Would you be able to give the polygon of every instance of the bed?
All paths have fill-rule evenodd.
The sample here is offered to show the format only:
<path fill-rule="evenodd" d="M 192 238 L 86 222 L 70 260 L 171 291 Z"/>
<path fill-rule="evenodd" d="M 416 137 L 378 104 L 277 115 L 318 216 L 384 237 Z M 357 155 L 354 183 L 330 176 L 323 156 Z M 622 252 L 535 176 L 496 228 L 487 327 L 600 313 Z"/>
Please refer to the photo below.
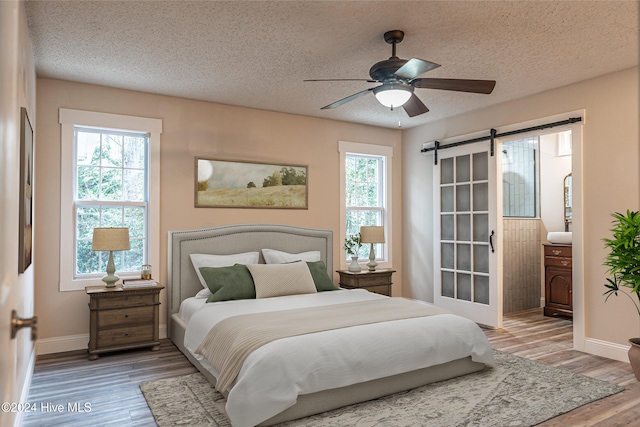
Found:
<path fill-rule="evenodd" d="M 213 385 L 224 385 L 220 391 L 227 397 L 226 412 L 234 426 L 272 425 L 477 371 L 493 364 L 493 352 L 484 334 L 476 324 L 464 318 L 441 312 L 432 306 L 399 298 L 391 298 L 360 290 L 311 291 L 263 298 L 266 287 L 260 275 L 264 272 L 272 279 L 274 270 L 284 283 L 290 271 L 315 271 L 312 278 L 318 290 L 318 266 L 322 267 L 322 275 L 333 277 L 333 231 L 282 225 L 246 224 L 201 229 L 169 232 L 168 263 L 168 335 L 173 342 Z M 282 324 L 301 325 L 305 318 L 318 329 L 305 333 L 279 336 L 265 343 L 255 344 L 253 337 L 265 335 L 265 331 L 246 331 L 253 351 L 240 350 L 234 354 L 215 357 L 213 353 L 231 345 L 217 345 L 231 333 L 221 328 L 228 323 L 231 330 L 238 327 L 234 322 L 245 321 L 243 327 Z M 215 288 L 205 289 L 201 277 L 239 269 L 250 269 L 258 298 L 223 300 L 207 304 L 207 299 L 216 299 L 220 292 Z M 244 266 L 240 261 L 226 267 L 196 268 L 199 255 L 234 259 L 239 254 L 252 254 L 253 259 Z M 331 326 L 331 322 L 351 321 L 362 313 L 362 323 L 350 323 L 343 327 Z M 235 363 L 233 374 L 225 375 L 232 370 L 215 363 L 223 359 Z M 388 311 L 382 308 L 397 303 L 397 309 Z M 277 333 L 287 328 L 275 327 Z M 236 354 L 244 354 L 243 359 L 237 359 Z M 309 282 L 307 276 L 299 282 Z M 434 310 L 424 315 L 422 310 Z M 265 253 L 270 263 L 265 264 Z"/>

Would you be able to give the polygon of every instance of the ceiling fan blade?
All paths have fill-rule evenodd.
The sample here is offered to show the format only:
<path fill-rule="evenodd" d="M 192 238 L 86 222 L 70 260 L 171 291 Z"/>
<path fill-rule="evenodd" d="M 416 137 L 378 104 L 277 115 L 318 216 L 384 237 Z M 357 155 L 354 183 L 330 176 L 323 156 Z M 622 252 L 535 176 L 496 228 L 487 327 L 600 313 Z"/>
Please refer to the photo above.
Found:
<path fill-rule="evenodd" d="M 428 112 L 429 110 L 415 94 L 412 94 L 411 98 L 403 105 L 404 109 L 409 116 L 410 117 L 414 117 L 421 114 Z"/>
<path fill-rule="evenodd" d="M 320 109 L 332 109 L 340 106 L 344 104 L 368 93 L 374 89 L 370 88 L 354 94 L 342 99 L 330 104 L 323 107 Z"/>
<path fill-rule="evenodd" d="M 375 83 L 379 81 L 368 79 L 306 79 L 302 81 L 305 82 L 315 82 L 336 81 L 362 81 L 366 82 Z"/>
<path fill-rule="evenodd" d="M 485 94 L 490 94 L 493 90 L 496 84 L 496 81 L 490 80 L 477 80 L 455 79 L 425 78 L 417 78 L 410 83 L 417 88 L 422 88 L 446 90 L 466 92 Z"/>
<path fill-rule="evenodd" d="M 413 58 L 408 61 L 394 73 L 398 77 L 406 79 L 413 79 L 419 75 L 436 68 L 440 67 L 440 65 L 432 62 L 416 58 Z"/>

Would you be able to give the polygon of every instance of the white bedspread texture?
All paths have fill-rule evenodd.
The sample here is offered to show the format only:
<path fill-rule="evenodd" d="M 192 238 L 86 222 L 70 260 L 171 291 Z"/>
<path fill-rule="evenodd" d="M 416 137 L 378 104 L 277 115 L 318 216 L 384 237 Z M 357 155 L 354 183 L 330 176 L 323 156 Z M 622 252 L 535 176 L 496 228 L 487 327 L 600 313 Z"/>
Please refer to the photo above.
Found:
<path fill-rule="evenodd" d="M 253 352 L 246 360 L 227 398 L 226 411 L 234 427 L 255 426 L 295 404 L 298 395 L 345 386 L 427 367 L 470 356 L 474 361 L 493 366 L 493 352 L 484 334 L 476 324 L 467 319 L 450 314 L 439 315 L 371 324 L 292 337 L 278 340 L 265 345 Z M 362 290 L 349 290 L 261 299 L 206 304 L 192 315 L 187 327 L 185 337 L 185 347 L 201 361 L 201 356 L 195 354 L 195 350 L 215 323 L 227 317 L 242 314 L 370 300 L 385 297 Z"/>

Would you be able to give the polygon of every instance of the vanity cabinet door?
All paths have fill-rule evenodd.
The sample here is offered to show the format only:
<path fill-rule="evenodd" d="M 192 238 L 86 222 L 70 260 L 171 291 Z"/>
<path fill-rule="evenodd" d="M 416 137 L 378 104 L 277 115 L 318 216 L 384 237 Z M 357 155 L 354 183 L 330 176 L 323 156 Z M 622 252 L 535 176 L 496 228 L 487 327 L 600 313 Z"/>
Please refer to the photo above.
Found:
<path fill-rule="evenodd" d="M 572 317 L 572 269 L 571 246 L 551 245 L 545 245 L 544 251 L 545 277 L 545 299 L 544 316 L 560 315 Z"/>

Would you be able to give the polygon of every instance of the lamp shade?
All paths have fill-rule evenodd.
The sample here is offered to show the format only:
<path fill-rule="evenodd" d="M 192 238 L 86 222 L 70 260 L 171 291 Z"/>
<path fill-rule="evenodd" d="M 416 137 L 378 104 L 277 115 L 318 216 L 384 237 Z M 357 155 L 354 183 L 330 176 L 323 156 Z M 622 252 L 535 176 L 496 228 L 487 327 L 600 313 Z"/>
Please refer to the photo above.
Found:
<path fill-rule="evenodd" d="M 405 104 L 411 97 L 413 92 L 413 88 L 411 85 L 395 83 L 388 83 L 375 88 L 373 91 L 378 101 L 383 105 L 387 107 L 399 107 Z"/>
<path fill-rule="evenodd" d="M 115 251 L 130 250 L 129 229 L 127 228 L 94 228 L 92 243 L 92 251 Z"/>
<path fill-rule="evenodd" d="M 384 230 L 384 226 L 362 226 L 360 229 L 361 243 L 385 243 Z"/>

